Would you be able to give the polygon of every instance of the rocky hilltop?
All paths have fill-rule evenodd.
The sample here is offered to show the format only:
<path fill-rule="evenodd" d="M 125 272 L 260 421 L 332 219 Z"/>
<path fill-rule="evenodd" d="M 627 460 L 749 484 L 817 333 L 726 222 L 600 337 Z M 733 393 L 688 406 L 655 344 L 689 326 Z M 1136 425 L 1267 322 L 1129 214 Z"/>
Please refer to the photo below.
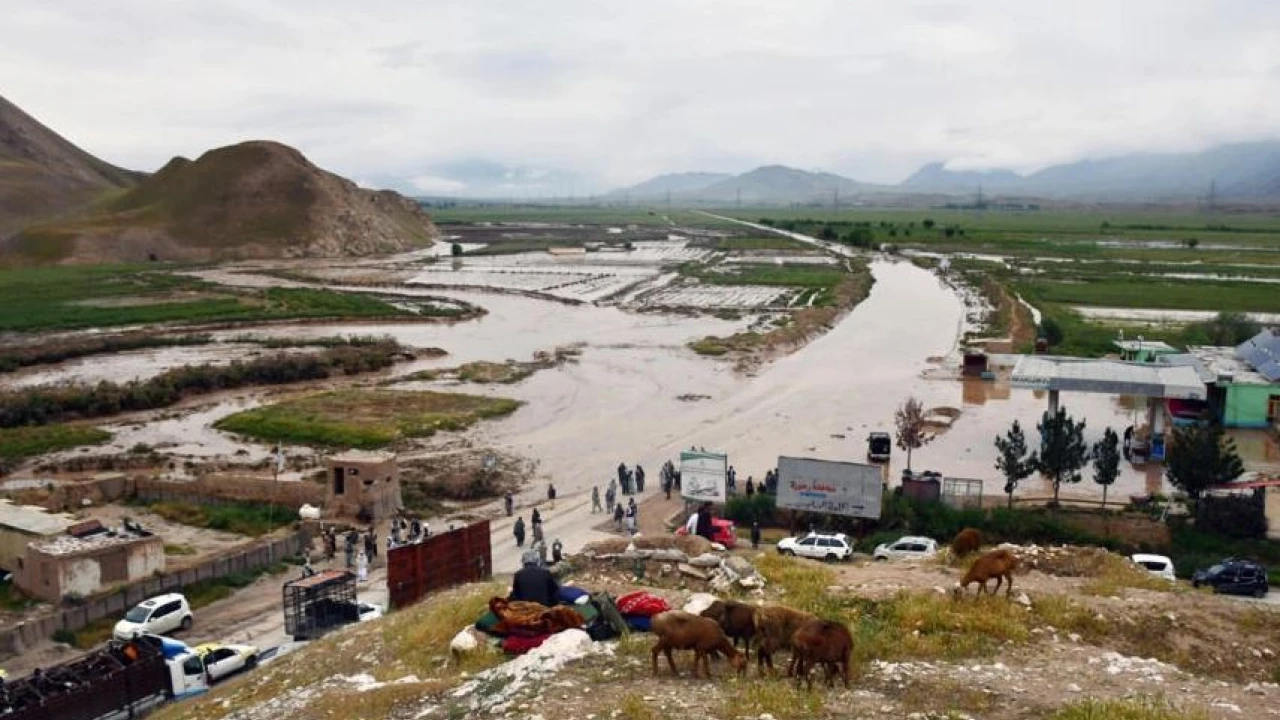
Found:
<path fill-rule="evenodd" d="M 122 170 L 91 156 L 0 97 L 0 254 L 9 262 L 121 262 L 155 260 L 201 261 L 225 259 L 357 255 L 398 252 L 428 245 L 438 231 L 416 203 L 394 192 L 369 190 L 314 165 L 297 150 L 275 142 L 252 141 L 208 151 L 194 161 L 178 156 L 152 175 Z"/>
<path fill-rule="evenodd" d="M 0 239 L 18 230 L 27 223 L 55 216 L 80 208 L 105 194 L 131 187 L 142 178 L 141 174 L 119 168 L 94 157 L 50 129 L 4 98 L 0 96 Z"/>

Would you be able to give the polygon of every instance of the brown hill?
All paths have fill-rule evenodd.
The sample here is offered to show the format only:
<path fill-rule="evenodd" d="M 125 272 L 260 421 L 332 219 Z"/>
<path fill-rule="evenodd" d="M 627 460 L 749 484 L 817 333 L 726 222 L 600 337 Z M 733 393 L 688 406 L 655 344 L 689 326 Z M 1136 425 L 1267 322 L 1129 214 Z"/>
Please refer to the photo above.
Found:
<path fill-rule="evenodd" d="M 176 260 L 359 255 L 402 251 L 429 244 L 437 231 L 417 204 L 393 192 L 365 190 L 345 179 L 316 167 L 296 150 L 274 142 L 252 141 L 208 151 L 195 161 L 177 157 L 135 187 L 95 211 L 67 221 L 27 228 L 8 243 L 7 252 L 33 259 L 77 262 Z"/>
<path fill-rule="evenodd" d="M 133 187 L 143 175 L 113 166 L 89 154 L 51 130 L 4 98 L 0 96 L 0 239 L 31 222 L 49 218 L 80 208 L 110 191 Z"/>

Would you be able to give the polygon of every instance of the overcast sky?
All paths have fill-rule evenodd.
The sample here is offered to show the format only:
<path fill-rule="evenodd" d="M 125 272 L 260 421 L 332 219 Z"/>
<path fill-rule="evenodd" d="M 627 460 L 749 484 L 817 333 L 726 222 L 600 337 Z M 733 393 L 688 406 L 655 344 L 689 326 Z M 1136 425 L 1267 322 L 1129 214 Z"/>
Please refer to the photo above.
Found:
<path fill-rule="evenodd" d="M 864 181 L 898 182 L 927 160 L 951 160 L 954 166 L 1030 170 L 1057 162 L 1136 151 L 1193 150 L 1228 141 L 1274 138 L 1280 133 L 1280 2 L 1269 0 L 1114 0 L 939 2 L 821 0 L 547 0 L 540 2 L 493 0 L 198 0 L 5 0 L 0 15 L 0 93 L 88 151 L 127 167 L 153 171 L 174 155 L 196 156 L 208 148 L 247 139 L 273 139 L 295 146 L 325 168 L 370 183 L 412 180 L 422 191 L 466 192 L 518 168 L 518 183 L 568 184 L 580 194 L 639 181 L 661 172 L 696 170 L 738 172 L 773 163 L 833 171 Z"/>

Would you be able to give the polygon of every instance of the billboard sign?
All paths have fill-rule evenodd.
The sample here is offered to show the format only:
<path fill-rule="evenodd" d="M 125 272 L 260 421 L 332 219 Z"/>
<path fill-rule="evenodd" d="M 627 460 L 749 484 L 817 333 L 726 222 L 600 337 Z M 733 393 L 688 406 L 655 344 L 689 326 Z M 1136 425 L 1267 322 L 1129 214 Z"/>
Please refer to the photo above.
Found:
<path fill-rule="evenodd" d="M 723 504 L 727 499 L 726 493 L 727 455 L 718 453 L 702 451 L 682 451 L 680 457 L 681 496 L 687 499 L 700 502 L 707 501 Z"/>
<path fill-rule="evenodd" d="M 877 520 L 880 516 L 884 483 L 881 466 L 803 458 L 779 457 L 778 467 L 777 507 L 799 511 L 832 514 Z"/>

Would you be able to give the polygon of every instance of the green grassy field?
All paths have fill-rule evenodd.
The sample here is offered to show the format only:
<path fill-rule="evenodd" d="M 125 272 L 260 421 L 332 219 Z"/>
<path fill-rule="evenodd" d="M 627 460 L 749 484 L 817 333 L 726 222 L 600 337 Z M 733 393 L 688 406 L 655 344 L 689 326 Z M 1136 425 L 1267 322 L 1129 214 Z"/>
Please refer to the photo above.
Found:
<path fill-rule="evenodd" d="M 299 318 L 393 317 L 411 314 L 378 299 L 360 294 L 297 288 L 274 288 L 258 291 L 241 291 L 228 289 L 175 273 L 176 268 L 130 265 L 107 265 L 99 266 L 59 266 L 0 269 L 0 331 L 25 332 L 142 324 L 246 321 Z"/>
<path fill-rule="evenodd" d="M 101 444 L 111 439 L 111 434 L 95 427 L 80 425 L 48 425 L 35 427 L 28 426 L 0 429 L 0 468 L 26 458 L 81 446 Z"/>
<path fill-rule="evenodd" d="M 724 271 L 708 269 L 705 265 L 689 263 L 678 268 L 682 275 L 699 278 L 702 282 L 720 285 L 762 285 L 813 288 L 832 288 L 849 274 L 838 266 L 805 265 L 737 264 L 723 267 Z"/>
<path fill-rule="evenodd" d="M 718 238 L 713 245 L 714 249 L 721 251 L 787 250 L 809 251 L 813 250 L 813 246 L 789 238 L 776 235 L 768 236 Z"/>
<path fill-rule="evenodd" d="M 1280 312 L 1280 288 L 1272 284 L 1127 277 L 1123 278 L 1092 277 L 1087 279 L 1059 280 L 1019 279 L 1012 286 L 1033 304 L 1058 304 L 1177 310 L 1203 310 L 1241 312 Z"/>
<path fill-rule="evenodd" d="M 520 403 L 513 400 L 451 393 L 380 390 L 345 390 L 303 397 L 234 414 L 215 423 L 218 429 L 266 441 L 367 449 L 383 447 L 403 438 L 426 437 L 440 430 L 461 430 L 483 419 L 507 415 L 518 409 Z"/>

